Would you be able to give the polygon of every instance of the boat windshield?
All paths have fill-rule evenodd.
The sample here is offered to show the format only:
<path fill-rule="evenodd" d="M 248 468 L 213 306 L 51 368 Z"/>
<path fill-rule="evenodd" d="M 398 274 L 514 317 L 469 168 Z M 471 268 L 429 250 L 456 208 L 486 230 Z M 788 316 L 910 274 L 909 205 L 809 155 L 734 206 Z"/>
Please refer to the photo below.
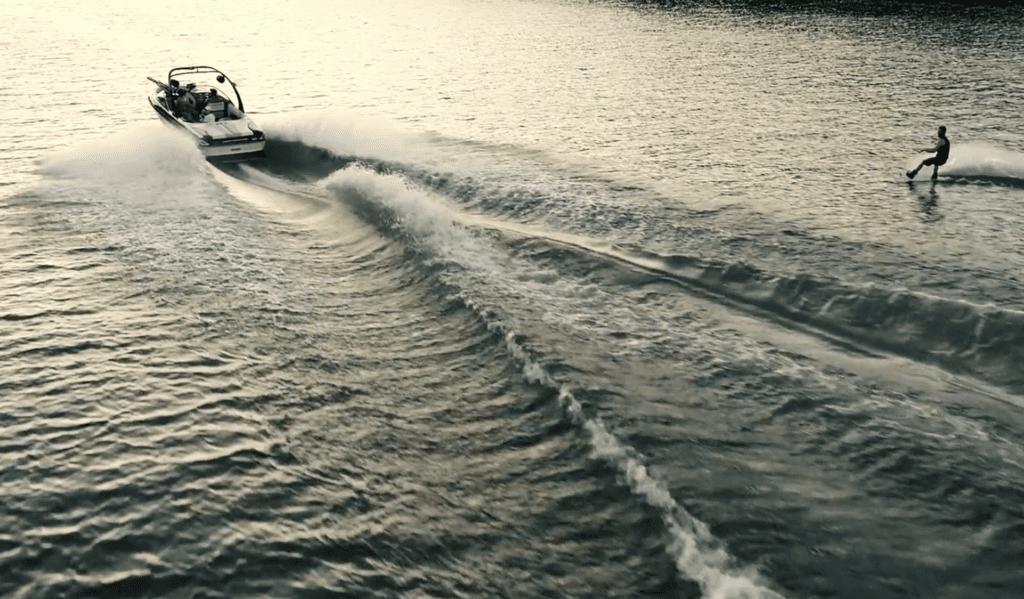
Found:
<path fill-rule="evenodd" d="M 175 69 L 170 72 L 170 80 L 177 83 L 177 87 L 189 89 L 198 101 L 207 101 L 212 91 L 216 90 L 218 96 L 233 104 L 241 110 L 241 98 L 232 81 L 218 71 L 209 67 L 194 67 L 185 69 Z"/>
<path fill-rule="evenodd" d="M 198 87 L 198 86 L 190 90 L 197 100 L 206 101 L 210 101 L 219 97 L 221 99 L 231 103 L 234 103 L 232 96 L 224 92 L 223 89 L 215 87 Z"/>

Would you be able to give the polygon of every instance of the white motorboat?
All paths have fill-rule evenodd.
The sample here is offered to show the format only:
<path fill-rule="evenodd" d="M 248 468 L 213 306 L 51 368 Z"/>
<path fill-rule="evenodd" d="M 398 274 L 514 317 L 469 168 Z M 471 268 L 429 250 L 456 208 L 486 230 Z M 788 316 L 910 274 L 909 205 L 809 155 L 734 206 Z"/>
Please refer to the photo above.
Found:
<path fill-rule="evenodd" d="M 163 120 L 186 131 L 195 139 L 200 150 L 209 160 L 244 160 L 262 156 L 265 143 L 265 135 L 245 113 L 241 97 L 235 84 L 222 72 L 212 67 L 203 66 L 173 68 L 169 73 L 166 84 L 151 77 L 148 78 L 159 86 L 148 97 L 150 103 Z"/>

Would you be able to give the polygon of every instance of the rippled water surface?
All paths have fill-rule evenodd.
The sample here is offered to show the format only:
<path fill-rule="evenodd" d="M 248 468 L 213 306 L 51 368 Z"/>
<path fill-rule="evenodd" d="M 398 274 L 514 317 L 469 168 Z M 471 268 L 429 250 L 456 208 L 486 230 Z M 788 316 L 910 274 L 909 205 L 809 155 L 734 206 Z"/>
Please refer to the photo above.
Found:
<path fill-rule="evenodd" d="M 762 5 L 746 1 L 689 4 L 556 0 L 215 4 L 178 12 L 156 5 L 14 1 L 7 4 L 0 52 L 6 104 L 0 148 L 0 597 L 398 597 L 1017 598 L 1024 595 L 1024 373 L 1024 124 L 1014 103 L 1023 92 L 1024 13 L 1018 8 L 862 3 Z M 152 78 L 193 63 L 218 66 L 238 81 L 247 109 L 269 136 L 265 160 L 213 167 L 188 140 L 161 124 L 146 101 Z M 938 125 L 947 126 L 953 150 L 936 181 L 902 175 L 923 158 Z"/>

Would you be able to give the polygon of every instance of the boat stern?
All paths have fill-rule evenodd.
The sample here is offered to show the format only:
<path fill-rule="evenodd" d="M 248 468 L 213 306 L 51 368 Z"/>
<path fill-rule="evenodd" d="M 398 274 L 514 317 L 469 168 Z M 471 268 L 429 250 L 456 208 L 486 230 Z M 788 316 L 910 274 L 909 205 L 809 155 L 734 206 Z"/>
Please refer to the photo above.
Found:
<path fill-rule="evenodd" d="M 266 140 L 265 135 L 248 117 L 240 119 L 185 124 L 198 140 L 201 152 L 208 158 L 236 158 L 244 156 L 258 157 L 262 154 Z"/>

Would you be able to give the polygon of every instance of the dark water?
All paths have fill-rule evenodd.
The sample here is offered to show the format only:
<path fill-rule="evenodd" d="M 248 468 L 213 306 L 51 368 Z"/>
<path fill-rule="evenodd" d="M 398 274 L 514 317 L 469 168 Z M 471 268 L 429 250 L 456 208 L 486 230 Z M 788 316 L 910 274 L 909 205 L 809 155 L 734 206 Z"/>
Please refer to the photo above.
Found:
<path fill-rule="evenodd" d="M 1 116 L 0 277 L 0 597 L 842 597 L 1015 598 L 1024 596 L 1024 221 L 1024 124 L 1019 115 L 1024 14 L 1019 8 L 870 4 L 651 3 L 439 0 L 405 4 L 286 2 L 204 7 L 203 18 L 168 19 L 166 9 L 50 2 L 12 5 L 0 47 L 9 100 L 26 107 Z M 218 65 L 241 81 L 245 104 L 270 137 L 265 161 L 215 168 L 148 109 L 146 79 L 186 63 Z M 937 181 L 904 179 L 940 123 L 948 127 L 954 150 Z"/>

